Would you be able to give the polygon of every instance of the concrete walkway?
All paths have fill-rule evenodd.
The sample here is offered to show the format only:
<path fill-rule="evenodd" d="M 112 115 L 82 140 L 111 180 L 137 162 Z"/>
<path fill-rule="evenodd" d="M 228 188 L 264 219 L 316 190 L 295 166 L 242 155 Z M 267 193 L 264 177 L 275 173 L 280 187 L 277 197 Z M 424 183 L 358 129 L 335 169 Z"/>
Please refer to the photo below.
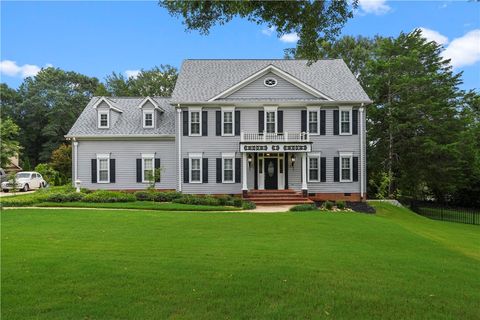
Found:
<path fill-rule="evenodd" d="M 27 195 L 35 192 L 37 190 L 31 190 L 33 191 L 21 192 L 14 192 L 16 193 L 10 192 L 6 193 L 2 191 L 1 193 L 0 191 L 0 198 L 2 197 L 6 197 L 20 195 Z"/>

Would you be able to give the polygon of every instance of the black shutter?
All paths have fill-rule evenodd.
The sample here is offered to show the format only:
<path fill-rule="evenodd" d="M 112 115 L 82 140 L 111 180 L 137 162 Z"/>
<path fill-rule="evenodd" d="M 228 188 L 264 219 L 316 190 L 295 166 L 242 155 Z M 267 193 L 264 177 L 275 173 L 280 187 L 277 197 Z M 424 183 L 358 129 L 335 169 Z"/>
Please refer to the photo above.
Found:
<path fill-rule="evenodd" d="M 306 132 L 307 130 L 307 110 L 302 110 L 301 113 L 301 132 Z"/>
<path fill-rule="evenodd" d="M 208 183 L 208 158 L 203 158 L 202 161 L 203 168 L 202 171 L 202 177 L 203 183 Z"/>
<path fill-rule="evenodd" d="M 236 183 L 240 183 L 241 181 L 241 159 L 239 158 L 235 158 L 235 181 Z"/>
<path fill-rule="evenodd" d="M 238 136 L 240 135 L 241 123 L 241 118 L 240 111 L 236 110 L 238 111 L 235 111 L 235 135 Z"/>
<path fill-rule="evenodd" d="M 358 181 L 358 157 L 353 157 L 353 181 Z"/>
<path fill-rule="evenodd" d="M 320 113 L 320 135 L 325 135 L 326 133 L 326 110 L 321 110 Z"/>
<path fill-rule="evenodd" d="M 356 135 L 357 133 L 358 135 L 358 110 L 353 110 L 352 113 L 352 134 Z"/>
<path fill-rule="evenodd" d="M 115 177 L 116 173 L 116 164 L 115 159 L 110 159 L 110 164 L 109 162 L 110 170 L 110 183 L 115 183 L 116 181 Z"/>
<path fill-rule="evenodd" d="M 222 183 L 222 158 L 217 158 L 216 161 L 216 182 L 218 183 Z"/>
<path fill-rule="evenodd" d="M 283 111 L 277 111 L 277 115 L 278 119 L 277 128 L 278 133 L 283 133 Z"/>
<path fill-rule="evenodd" d="M 161 165 L 160 158 L 155 158 L 155 169 L 158 170 L 160 169 Z M 161 176 L 161 171 L 159 176 L 157 176 L 156 182 L 160 182 Z M 156 172 L 155 174 L 157 174 Z"/>
<path fill-rule="evenodd" d="M 208 136 L 208 115 L 207 111 L 202 111 L 202 136 Z"/>
<path fill-rule="evenodd" d="M 326 182 L 326 159 L 325 157 L 321 157 L 321 166 L 320 164 L 321 174 L 320 181 L 322 182 Z"/>
<path fill-rule="evenodd" d="M 288 163 L 289 155 L 288 153 L 284 153 L 284 175 L 285 185 L 285 189 L 288 189 L 289 184 L 288 179 Z"/>
<path fill-rule="evenodd" d="M 258 129 L 259 133 L 263 133 L 264 131 L 264 111 L 259 111 L 258 122 Z"/>
<path fill-rule="evenodd" d="M 188 111 L 183 111 L 183 136 L 188 136 L 189 134 L 189 116 Z"/>
<path fill-rule="evenodd" d="M 91 182 L 93 183 L 97 183 L 97 159 L 91 159 Z"/>
<path fill-rule="evenodd" d="M 221 111 L 216 111 L 216 136 L 221 136 L 221 128 L 222 124 L 221 115 Z"/>
<path fill-rule="evenodd" d="M 339 111 L 337 110 L 335 110 L 333 111 L 334 115 L 334 124 L 333 122 L 334 130 L 334 135 L 339 135 Z"/>
<path fill-rule="evenodd" d="M 334 181 L 337 182 L 339 181 L 339 173 L 340 167 L 339 169 L 340 163 L 340 158 L 338 157 L 334 157 Z"/>
<path fill-rule="evenodd" d="M 183 179 L 184 183 L 189 183 L 189 158 L 184 158 L 183 161 Z"/>
<path fill-rule="evenodd" d="M 137 183 L 141 183 L 142 181 L 142 159 L 136 159 L 136 177 Z"/>

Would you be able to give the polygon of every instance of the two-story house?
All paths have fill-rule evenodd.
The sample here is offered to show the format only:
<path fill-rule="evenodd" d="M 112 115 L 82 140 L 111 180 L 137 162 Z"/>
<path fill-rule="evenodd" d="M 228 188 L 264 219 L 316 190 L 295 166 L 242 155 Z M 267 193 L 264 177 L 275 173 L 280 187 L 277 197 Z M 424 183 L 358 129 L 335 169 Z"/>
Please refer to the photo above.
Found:
<path fill-rule="evenodd" d="M 365 105 L 372 103 L 342 59 L 317 61 L 309 66 L 305 60 L 185 60 L 182 66 L 171 98 L 146 97 L 132 98 L 110 97 L 93 97 L 66 137 L 73 141 L 73 178 L 83 187 L 94 189 L 136 190 L 146 188 L 149 174 L 156 168 L 161 168 L 161 177 L 156 186 L 160 189 L 175 189 L 184 193 L 201 194 L 262 194 L 261 190 L 278 190 L 279 200 L 292 198 L 292 193 L 313 199 L 359 201 L 365 199 L 366 185 L 365 124 Z"/>

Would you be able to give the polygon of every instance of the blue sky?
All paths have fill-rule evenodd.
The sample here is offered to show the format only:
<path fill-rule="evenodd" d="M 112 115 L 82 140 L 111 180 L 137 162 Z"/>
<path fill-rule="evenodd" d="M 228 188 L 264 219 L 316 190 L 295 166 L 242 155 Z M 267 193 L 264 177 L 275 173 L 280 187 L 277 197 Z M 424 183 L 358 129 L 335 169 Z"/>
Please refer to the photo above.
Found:
<path fill-rule="evenodd" d="M 296 35 L 292 34 L 280 39 L 265 27 L 238 18 L 226 25 L 215 27 L 208 36 L 202 36 L 197 31 L 186 32 L 181 20 L 170 16 L 154 2 L 9 2 L 1 1 L 1 58 L 0 71 L 1 81 L 17 88 L 25 76 L 33 75 L 42 67 L 52 65 L 63 69 L 76 71 L 102 80 L 113 71 L 131 74 L 142 68 L 147 69 L 160 64 L 170 64 L 179 68 L 183 59 L 192 58 L 283 58 L 283 49 L 295 46 Z M 402 31 L 408 32 L 418 27 L 424 28 L 427 37 L 444 45 L 444 54 L 451 58 L 456 71 L 464 71 L 462 89 L 480 88 L 480 3 L 452 1 L 410 1 L 360 0 L 360 7 L 353 18 L 345 26 L 342 34 L 372 36 L 377 34 L 385 36 L 396 36 Z"/>

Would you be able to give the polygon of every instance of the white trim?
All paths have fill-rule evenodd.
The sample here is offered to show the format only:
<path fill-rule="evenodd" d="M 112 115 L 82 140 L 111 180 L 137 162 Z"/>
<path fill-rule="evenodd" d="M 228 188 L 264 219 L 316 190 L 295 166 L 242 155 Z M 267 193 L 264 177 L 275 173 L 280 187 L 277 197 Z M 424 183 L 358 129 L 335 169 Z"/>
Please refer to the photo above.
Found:
<path fill-rule="evenodd" d="M 273 133 L 278 133 L 278 107 L 276 106 L 264 106 L 264 132 L 267 133 L 268 133 L 267 128 L 267 113 L 272 112 L 274 112 L 275 122 L 275 129 Z"/>
<path fill-rule="evenodd" d="M 321 152 L 317 152 L 313 153 L 308 153 L 307 156 L 307 176 L 308 182 L 320 182 L 321 180 Z M 314 158 L 317 159 L 317 163 L 318 179 L 316 179 L 314 180 L 310 178 L 310 158 Z"/>
<path fill-rule="evenodd" d="M 320 107 L 312 107 L 308 106 L 307 109 L 307 131 L 309 134 L 310 135 L 320 135 Z M 315 133 L 310 132 L 310 112 L 316 112 L 317 114 L 317 132 Z"/>
<path fill-rule="evenodd" d="M 145 103 L 149 102 L 153 104 L 154 108 L 159 110 L 163 112 L 164 111 L 163 108 L 160 107 L 156 101 L 151 98 L 152 97 L 147 96 L 146 98 L 142 100 L 138 107 L 142 109 L 145 104 Z"/>
<path fill-rule="evenodd" d="M 74 184 L 78 179 L 78 141 L 73 141 L 74 151 Z"/>
<path fill-rule="evenodd" d="M 106 183 L 110 183 L 110 154 L 97 154 L 97 183 L 105 184 Z M 107 160 L 107 180 L 105 181 L 101 181 L 100 178 L 100 160 Z"/>
<path fill-rule="evenodd" d="M 105 102 L 109 107 L 110 108 L 120 113 L 124 113 L 123 112 L 122 110 L 118 108 L 113 105 L 113 102 L 109 101 L 110 100 L 105 97 L 100 97 L 94 105 L 93 108 L 97 108 L 101 103 L 101 102 Z"/>
<path fill-rule="evenodd" d="M 339 152 L 340 157 L 339 158 L 339 181 L 342 182 L 352 182 L 353 180 L 353 153 L 349 152 Z M 349 158 L 349 179 L 343 179 L 342 170 L 343 172 L 342 163 L 342 159 L 346 158 L 345 159 Z"/>
<path fill-rule="evenodd" d="M 143 128 L 155 128 L 155 111 L 153 110 L 143 110 L 142 112 Z M 146 123 L 146 116 L 147 114 L 151 114 L 152 116 L 152 124 L 151 126 L 147 126 Z"/>
<path fill-rule="evenodd" d="M 178 146 L 178 173 L 177 171 L 178 177 L 178 191 L 180 192 L 182 191 L 182 187 L 183 179 L 182 180 L 183 175 L 183 171 L 182 150 L 182 139 L 183 125 L 181 119 L 182 111 L 179 107 L 177 110 L 178 118 L 178 128 L 179 126 L 178 135 Z"/>
<path fill-rule="evenodd" d="M 364 110 L 363 106 L 359 108 L 359 112 L 360 130 L 360 182 L 360 190 L 361 198 L 363 201 L 364 195 L 364 155 L 363 128 Z"/>
<path fill-rule="evenodd" d="M 222 107 L 221 110 L 221 135 L 224 136 L 234 136 L 235 134 L 235 107 Z M 232 132 L 230 133 L 225 133 L 224 130 L 224 113 L 226 112 L 231 112 L 232 114 Z"/>
<path fill-rule="evenodd" d="M 235 183 L 235 158 L 234 154 L 222 154 L 222 183 L 230 184 L 231 183 Z M 225 160 L 232 160 L 232 180 L 230 181 L 225 180 Z M 230 155 L 231 156 L 226 156 L 226 155 Z"/>
<path fill-rule="evenodd" d="M 267 73 L 271 72 L 291 83 L 314 96 L 323 98 L 330 101 L 333 101 L 333 99 L 322 93 L 309 85 L 278 68 L 272 65 L 270 65 L 262 69 L 231 87 L 208 100 L 210 102 L 229 95 L 262 76 Z"/>
<path fill-rule="evenodd" d="M 191 107 L 189 108 L 188 109 L 188 114 L 189 116 L 188 123 L 189 129 L 188 127 L 189 136 L 202 136 L 202 108 L 200 107 Z M 199 133 L 192 134 L 191 130 L 192 126 L 191 127 L 192 121 L 192 116 L 190 115 L 194 112 L 198 112 L 199 114 Z"/>
<path fill-rule="evenodd" d="M 234 153 L 222 153 L 222 158 L 235 158 L 236 154 Z"/>
<path fill-rule="evenodd" d="M 203 155 L 200 153 L 189 153 L 189 183 L 203 183 Z M 199 181 L 192 181 L 192 160 L 199 160 L 199 168 L 200 174 Z"/>
<path fill-rule="evenodd" d="M 278 84 L 278 80 L 276 78 L 272 77 L 266 77 L 263 82 L 266 87 L 274 87 Z M 268 85 L 266 82 L 269 80 L 273 80 L 274 82 L 274 84 L 272 85 Z"/>
<path fill-rule="evenodd" d="M 350 106 L 345 106 L 343 107 L 339 107 L 339 130 L 339 135 L 352 135 L 352 107 Z M 342 111 L 348 111 L 349 113 L 349 132 L 343 133 L 342 132 Z"/>
<path fill-rule="evenodd" d="M 109 129 L 110 127 L 110 111 L 108 110 L 104 110 L 100 111 L 101 110 L 97 111 L 97 121 L 98 121 L 97 125 L 99 129 Z M 107 124 L 106 126 L 102 126 L 101 123 L 101 117 L 102 115 L 106 115 L 107 117 Z"/>
<path fill-rule="evenodd" d="M 248 191 L 247 176 L 247 153 L 243 153 L 242 156 L 242 191 Z M 253 159 L 252 160 L 253 162 Z"/>
<path fill-rule="evenodd" d="M 72 139 L 78 139 L 89 140 L 87 139 L 96 140 L 115 140 L 119 138 L 126 139 L 149 138 L 153 140 L 175 140 L 175 135 L 167 134 L 104 134 L 100 135 L 73 135 L 75 136 L 69 135 L 64 136 L 67 140 Z"/>
<path fill-rule="evenodd" d="M 145 178 L 144 171 L 145 173 L 145 160 L 147 159 L 152 160 L 152 173 L 154 173 L 155 167 L 155 154 L 142 154 L 141 158 L 143 159 L 141 160 L 142 166 L 142 183 L 148 183 L 150 182 L 146 179 Z"/>

